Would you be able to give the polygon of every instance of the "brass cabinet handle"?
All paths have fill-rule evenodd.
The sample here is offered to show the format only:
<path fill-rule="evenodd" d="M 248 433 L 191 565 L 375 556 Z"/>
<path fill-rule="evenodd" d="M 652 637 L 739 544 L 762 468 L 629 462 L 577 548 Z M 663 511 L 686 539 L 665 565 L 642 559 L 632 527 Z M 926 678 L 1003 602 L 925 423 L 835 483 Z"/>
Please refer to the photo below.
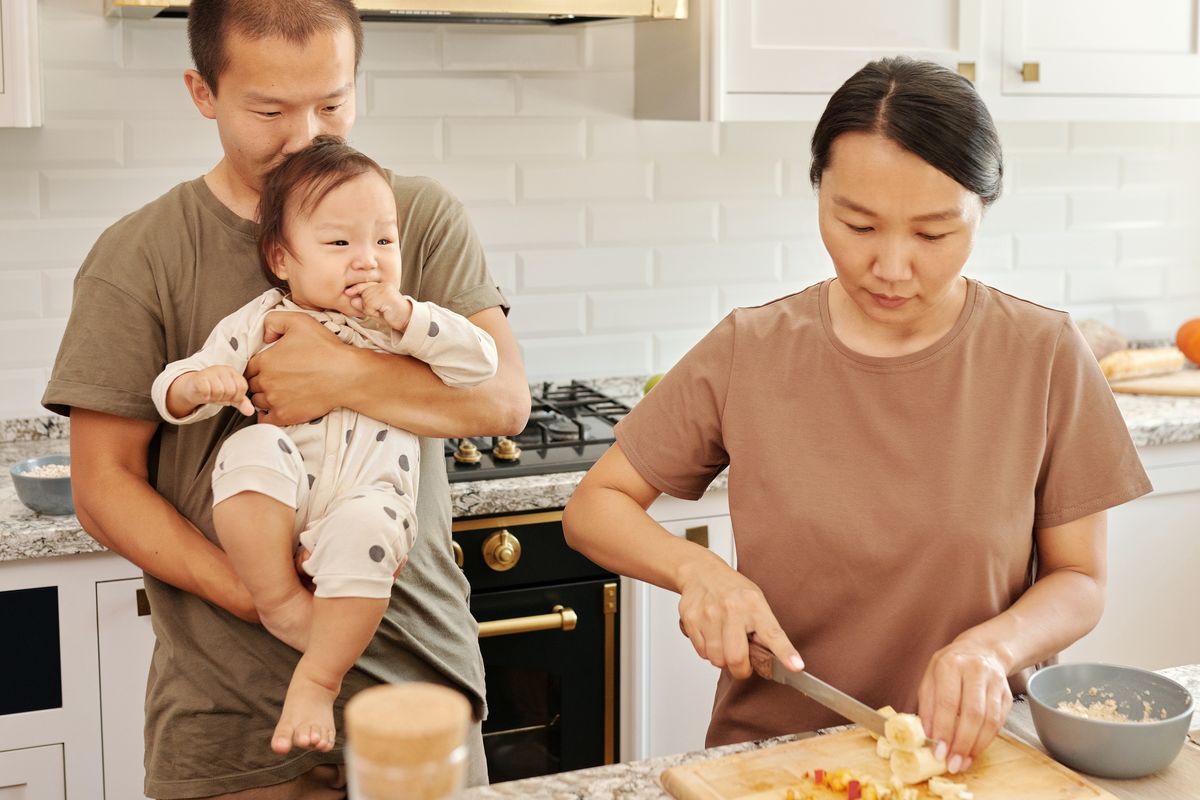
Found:
<path fill-rule="evenodd" d="M 452 551 L 455 563 L 461 570 L 464 566 L 464 562 L 465 558 L 463 549 L 457 541 L 452 541 Z"/>
<path fill-rule="evenodd" d="M 577 615 L 571 608 L 560 605 L 554 605 L 552 613 L 484 622 L 479 623 L 479 637 L 484 638 L 541 631 L 554 630 L 570 631 L 575 629 L 577 624 Z"/>
<path fill-rule="evenodd" d="M 962 76 L 974 84 L 976 79 L 976 62 L 958 62 L 956 68 L 957 72 Z"/>
<path fill-rule="evenodd" d="M 1022 80 L 1026 82 L 1038 82 L 1040 79 L 1040 62 L 1023 62 L 1021 69 Z"/>
<path fill-rule="evenodd" d="M 137 614 L 139 617 L 144 616 L 150 616 L 151 610 L 147 595 L 144 589 L 136 589 L 136 602 Z"/>
<path fill-rule="evenodd" d="M 495 571 L 506 571 L 512 569 L 519 561 L 521 554 L 521 545 L 517 537 L 507 530 L 503 529 L 489 536 L 484 542 L 482 547 L 484 560 L 487 566 Z"/>

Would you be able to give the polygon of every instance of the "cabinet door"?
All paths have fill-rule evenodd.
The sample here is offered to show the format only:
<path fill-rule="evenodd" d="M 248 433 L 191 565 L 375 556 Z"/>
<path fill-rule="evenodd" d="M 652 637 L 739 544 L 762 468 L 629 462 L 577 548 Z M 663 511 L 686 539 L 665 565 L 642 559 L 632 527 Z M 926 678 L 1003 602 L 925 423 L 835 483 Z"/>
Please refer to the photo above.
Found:
<path fill-rule="evenodd" d="M 65 789 L 63 749 L 62 744 L 52 745 L 0 752 L 0 800 L 62 800 L 66 797 Z"/>
<path fill-rule="evenodd" d="M 36 0 L 4 0 L 0 5 L 0 127 L 28 127 L 41 125 L 41 105 L 39 71 L 37 22 L 38 10 Z"/>
<path fill-rule="evenodd" d="M 1156 0 L 1150 4 L 1120 0 L 1005 0 L 1002 89 L 1006 95 L 1043 95 L 1171 97 L 1200 97 L 1200 43 L 1200 0 Z M 1026 65 L 1036 65 L 1036 71 L 1022 68 Z"/>
<path fill-rule="evenodd" d="M 109 800 L 126 800 L 143 797 L 144 763 L 144 702 L 147 678 L 154 642 L 148 606 L 141 594 L 144 580 L 137 578 L 96 583 L 99 654 L 102 738 L 105 796 Z"/>
<path fill-rule="evenodd" d="M 722 0 L 721 44 L 723 59 L 723 93 L 795 93 L 829 95 L 868 61 L 886 55 L 907 54 L 956 68 L 960 62 L 977 62 L 980 50 L 980 0 L 912 0 L 900 3 L 893 0 L 869 0 L 847 3 L 830 3 L 825 0 Z"/>
<path fill-rule="evenodd" d="M 711 708 L 719 670 L 698 656 L 690 641 L 679 631 L 678 594 L 647 585 L 647 631 L 643 641 L 648 648 L 649 660 L 644 701 L 647 705 L 647 729 L 644 733 L 645 758 L 703 749 Z M 705 536 L 711 550 L 730 563 L 733 558 L 732 531 L 728 515 L 663 523 L 672 534 L 693 538 Z"/>

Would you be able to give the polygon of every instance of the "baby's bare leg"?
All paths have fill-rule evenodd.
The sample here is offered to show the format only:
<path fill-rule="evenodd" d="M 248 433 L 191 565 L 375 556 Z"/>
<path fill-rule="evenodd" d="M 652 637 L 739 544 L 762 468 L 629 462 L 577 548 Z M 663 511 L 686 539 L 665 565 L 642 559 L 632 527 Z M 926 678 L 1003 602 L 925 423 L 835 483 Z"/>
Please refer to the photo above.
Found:
<path fill-rule="evenodd" d="M 333 748 L 335 737 L 333 705 L 340 690 L 343 677 L 362 653 L 375 633 L 388 604 L 388 598 L 333 597 L 318 597 L 313 600 L 312 624 L 307 649 L 296 668 L 287 692 L 280 719 L 272 736 L 272 750 L 281 754 L 289 752 L 292 746 L 327 751 Z"/>
<path fill-rule="evenodd" d="M 313 598 L 300 582 L 293 559 L 295 509 L 266 495 L 245 490 L 214 505 L 214 526 L 222 547 L 236 572 L 251 594 L 263 625 L 274 635 L 297 650 L 305 651 Z"/>

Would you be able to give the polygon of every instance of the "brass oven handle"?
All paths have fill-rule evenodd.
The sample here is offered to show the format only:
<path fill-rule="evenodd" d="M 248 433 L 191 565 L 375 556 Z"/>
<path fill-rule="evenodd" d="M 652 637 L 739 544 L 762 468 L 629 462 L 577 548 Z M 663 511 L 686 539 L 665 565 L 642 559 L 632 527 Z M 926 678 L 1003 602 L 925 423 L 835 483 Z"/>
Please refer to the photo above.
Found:
<path fill-rule="evenodd" d="M 575 629 L 577 624 L 577 615 L 571 608 L 560 605 L 554 605 L 552 613 L 484 622 L 479 622 L 479 637 L 483 638 L 532 632 L 554 630 L 570 631 Z"/>

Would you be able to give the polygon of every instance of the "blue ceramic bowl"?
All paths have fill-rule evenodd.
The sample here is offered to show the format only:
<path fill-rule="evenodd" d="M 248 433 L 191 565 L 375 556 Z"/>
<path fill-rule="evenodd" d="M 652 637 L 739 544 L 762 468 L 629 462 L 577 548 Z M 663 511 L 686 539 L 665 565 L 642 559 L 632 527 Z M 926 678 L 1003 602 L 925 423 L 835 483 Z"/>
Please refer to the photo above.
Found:
<path fill-rule="evenodd" d="M 1131 667 L 1091 663 L 1056 664 L 1037 671 L 1028 682 L 1028 696 L 1034 724 L 1042 743 L 1053 757 L 1066 766 L 1098 777 L 1128 779 L 1145 776 L 1169 766 L 1184 745 L 1194 709 L 1194 701 L 1187 689 L 1176 682 L 1153 672 Z M 1118 712 L 1133 721 L 1111 721 L 1084 717 L 1058 709 L 1059 702 L 1079 702 L 1086 707 L 1107 699 L 1114 700 Z"/>
<path fill-rule="evenodd" d="M 70 477 L 39 477 L 28 475 L 29 471 L 39 466 L 70 464 L 70 455 L 60 454 L 29 458 L 13 464 L 10 470 L 11 477 L 19 499 L 27 507 L 36 512 L 51 515 L 67 515 L 74 512 Z"/>

